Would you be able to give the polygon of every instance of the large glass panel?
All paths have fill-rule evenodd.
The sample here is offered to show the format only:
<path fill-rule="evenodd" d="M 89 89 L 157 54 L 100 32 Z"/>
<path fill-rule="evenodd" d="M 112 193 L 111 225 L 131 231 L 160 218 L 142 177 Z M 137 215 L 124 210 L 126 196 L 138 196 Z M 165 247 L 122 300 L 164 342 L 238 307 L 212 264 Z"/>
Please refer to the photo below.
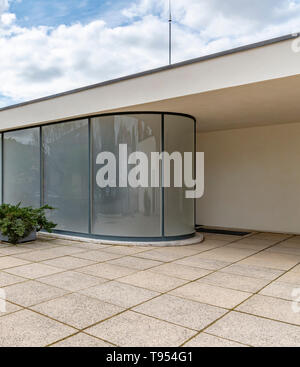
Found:
<path fill-rule="evenodd" d="M 88 119 L 76 121 L 48 125 L 42 128 L 44 160 L 44 203 L 52 206 L 56 208 L 49 216 L 54 222 L 58 224 L 57 229 L 84 233 L 88 233 L 89 203 L 89 159 L 88 136 Z"/>
<path fill-rule="evenodd" d="M 31 206 L 38 207 L 40 204 L 40 143 L 39 128 L 31 128 L 29 129 L 20 130 L 4 133 L 4 155 L 3 163 L 4 195 L 3 202 L 13 204 L 21 203 L 21 206 Z"/>
<path fill-rule="evenodd" d="M 175 236 L 194 233 L 194 199 L 189 199 L 185 198 L 185 192 L 187 188 L 184 185 L 184 178 L 182 177 L 183 187 L 174 187 L 174 165 L 171 161 L 171 174 L 170 178 L 171 186 L 164 189 L 165 206 L 164 211 L 165 216 L 164 220 L 165 226 L 165 236 Z M 181 152 L 183 162 L 184 152 L 194 152 L 194 120 L 187 117 L 176 115 L 165 115 L 164 122 L 164 150 L 169 153 Z"/>
<path fill-rule="evenodd" d="M 161 152 L 161 115 L 157 114 L 134 114 L 132 115 L 125 115 L 105 116 L 92 119 L 93 139 L 93 203 L 92 230 L 93 234 L 116 236 L 139 237 L 152 237 L 161 236 L 161 191 L 159 187 L 119 187 L 118 182 L 116 187 L 100 187 L 96 181 L 97 173 L 107 164 L 97 164 L 96 161 L 99 153 L 106 151 L 114 154 L 117 162 L 116 167 L 116 172 L 119 172 L 119 158 L 127 160 L 127 156 L 120 156 L 119 151 L 119 144 L 127 144 L 128 155 L 133 152 L 138 151 L 145 153 L 150 163 L 150 156 L 151 152 Z M 149 181 L 150 179 L 150 164 L 148 165 Z M 129 165 L 128 170 L 130 171 L 133 166 Z"/>

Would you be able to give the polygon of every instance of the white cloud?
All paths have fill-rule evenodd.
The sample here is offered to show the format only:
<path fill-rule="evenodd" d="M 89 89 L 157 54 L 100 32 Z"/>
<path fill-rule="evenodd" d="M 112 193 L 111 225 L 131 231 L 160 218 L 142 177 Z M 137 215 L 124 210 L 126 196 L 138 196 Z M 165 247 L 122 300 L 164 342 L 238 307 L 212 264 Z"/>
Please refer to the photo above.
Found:
<path fill-rule="evenodd" d="M 1 23 L 5 26 L 11 25 L 15 20 L 16 18 L 15 14 L 11 13 L 3 13 L 1 16 Z"/>
<path fill-rule="evenodd" d="M 35 98 L 151 68 L 166 64 L 168 60 L 168 0 L 138 0 L 121 13 L 131 22 L 125 25 L 111 27 L 101 20 L 96 20 L 85 25 L 79 23 L 70 26 L 62 25 L 52 28 L 42 26 L 29 28 L 19 27 L 15 15 L 9 12 L 9 1 L 0 0 L 0 95 L 4 96 L 0 102 L 3 105 L 12 100 L 16 102 Z M 173 60 L 178 61 L 281 35 L 300 30 L 300 3 L 295 0 L 246 0 L 173 0 L 174 25 L 173 30 Z"/>

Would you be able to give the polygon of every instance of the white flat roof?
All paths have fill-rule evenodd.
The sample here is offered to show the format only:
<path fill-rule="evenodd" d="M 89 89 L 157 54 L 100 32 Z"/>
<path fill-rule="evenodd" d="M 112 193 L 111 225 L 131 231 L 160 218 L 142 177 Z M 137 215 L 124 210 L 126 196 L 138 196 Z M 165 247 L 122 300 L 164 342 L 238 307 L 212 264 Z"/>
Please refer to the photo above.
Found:
<path fill-rule="evenodd" d="M 300 34 L 293 34 L 211 55 L 101 83 L 11 106 L 0 109 L 0 127 L 1 131 L 103 113 L 133 111 L 165 111 L 192 114 L 197 120 L 199 130 L 206 130 L 226 129 L 279 123 L 300 122 L 300 109 L 298 100 L 300 84 L 300 53 L 293 51 L 292 44 Z"/>

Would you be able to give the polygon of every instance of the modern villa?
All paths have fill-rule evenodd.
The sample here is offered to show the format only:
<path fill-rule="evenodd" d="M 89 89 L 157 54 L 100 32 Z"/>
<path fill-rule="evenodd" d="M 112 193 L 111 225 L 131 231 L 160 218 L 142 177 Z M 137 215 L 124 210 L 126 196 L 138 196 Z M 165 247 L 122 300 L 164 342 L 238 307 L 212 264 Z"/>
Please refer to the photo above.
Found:
<path fill-rule="evenodd" d="M 295 46 L 299 35 L 293 34 L 113 80 L 26 102 L 0 109 L 1 155 L 1 202 L 37 206 L 48 204 L 56 208 L 51 217 L 57 224 L 57 234 L 95 238 L 112 241 L 143 241 L 147 242 L 189 240 L 195 235 L 195 225 L 227 229 L 300 234 L 300 170 L 297 163 L 300 156 L 300 54 Z M 151 152 L 205 152 L 205 191 L 202 197 L 194 200 L 185 198 L 186 187 L 163 187 L 164 175 L 161 175 L 158 187 L 100 187 L 96 185 L 97 155 L 105 150 L 119 158 L 119 144 L 127 144 L 129 152 L 140 151 L 150 156 Z"/>

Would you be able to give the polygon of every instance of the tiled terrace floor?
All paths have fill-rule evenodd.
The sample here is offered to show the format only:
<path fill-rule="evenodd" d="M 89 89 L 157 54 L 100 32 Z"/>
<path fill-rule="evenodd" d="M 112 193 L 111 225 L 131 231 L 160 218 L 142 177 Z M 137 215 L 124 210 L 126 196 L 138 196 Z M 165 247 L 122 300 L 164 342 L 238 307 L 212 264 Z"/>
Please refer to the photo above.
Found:
<path fill-rule="evenodd" d="M 5 290 L 7 301 L 7 313 L 0 313 L 0 346 L 296 346 L 300 347 L 300 312 L 295 312 L 300 306 L 294 300 L 300 297 L 300 236 L 263 233 L 255 233 L 246 238 L 233 236 L 207 234 L 204 242 L 191 246 L 166 248 L 112 246 L 41 237 L 37 242 L 16 246 L 10 246 L 0 243 L 0 289 Z"/>

